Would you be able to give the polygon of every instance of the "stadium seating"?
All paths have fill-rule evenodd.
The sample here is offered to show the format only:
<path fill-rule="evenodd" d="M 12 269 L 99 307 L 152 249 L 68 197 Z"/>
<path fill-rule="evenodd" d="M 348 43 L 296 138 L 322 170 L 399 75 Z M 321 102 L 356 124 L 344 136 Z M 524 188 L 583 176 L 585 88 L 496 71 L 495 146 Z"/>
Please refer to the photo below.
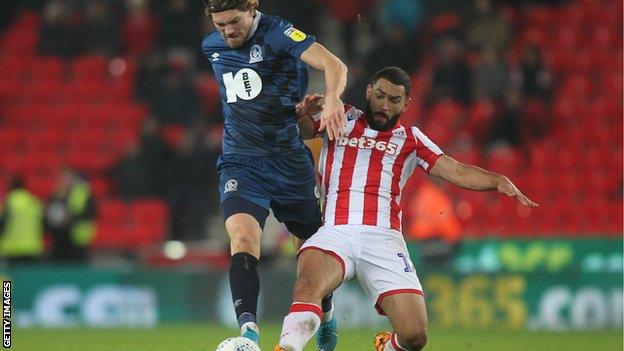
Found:
<path fill-rule="evenodd" d="M 509 175 L 542 206 L 534 211 L 519 207 L 513 199 L 501 199 L 499 195 L 470 192 L 450 187 L 449 192 L 456 201 L 458 215 L 467 235 L 597 235 L 622 233 L 622 41 L 617 28 L 622 28 L 622 2 L 580 0 L 555 6 L 528 5 L 521 8 L 503 7 L 504 16 L 513 24 L 513 40 L 507 55 L 512 65 L 517 63 L 526 45 L 535 45 L 542 50 L 545 62 L 556 83 L 550 103 L 539 100 L 526 100 L 523 109 L 523 147 L 517 150 L 495 150 L 486 154 L 479 150 L 500 107 L 494 101 L 480 100 L 467 106 L 455 101 L 439 101 L 429 106 L 426 100 L 435 55 L 424 57 L 422 67 L 413 76 L 412 103 L 403 120 L 422 124 L 423 130 L 445 150 L 470 134 L 473 144 L 452 155 L 465 162 L 479 164 Z M 114 197 L 114 185 L 107 172 L 118 159 L 127 143 L 137 140 L 142 119 L 147 115 L 146 107 L 132 100 L 136 62 L 132 57 L 107 58 L 99 55 L 87 55 L 68 60 L 37 55 L 39 15 L 25 11 L 0 37 L 0 196 L 6 189 L 6 184 L 12 175 L 24 175 L 28 187 L 43 198 L 52 192 L 56 170 L 68 163 L 87 175 L 98 201 L 98 229 L 94 247 L 98 249 L 133 249 L 162 241 L 168 230 L 169 212 L 164 202 L 156 199 L 124 202 Z M 216 113 L 217 85 L 213 77 L 206 75 L 197 78 L 196 85 L 208 114 Z M 432 20 L 429 26 L 439 32 L 459 26 L 460 18 L 453 14 L 443 14 Z M 172 144 L 182 137 L 181 128 L 165 128 L 164 137 Z"/>

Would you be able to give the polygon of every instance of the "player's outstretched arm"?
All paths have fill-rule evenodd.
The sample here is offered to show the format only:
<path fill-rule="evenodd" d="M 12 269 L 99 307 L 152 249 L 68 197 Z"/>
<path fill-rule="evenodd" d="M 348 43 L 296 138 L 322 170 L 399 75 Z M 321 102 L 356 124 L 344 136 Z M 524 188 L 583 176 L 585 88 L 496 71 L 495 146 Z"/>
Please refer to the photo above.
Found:
<path fill-rule="evenodd" d="M 315 94 L 311 95 L 306 95 L 303 100 L 296 105 L 296 116 L 301 136 L 304 140 L 311 139 L 319 135 L 315 121 L 314 116 L 323 111 L 323 107 L 321 101 L 324 97 L 319 94 Z"/>
<path fill-rule="evenodd" d="M 487 191 L 496 190 L 503 194 L 512 197 L 516 197 L 519 202 L 524 205 L 532 208 L 540 206 L 531 200 L 523 194 L 519 190 L 510 179 L 503 175 L 488 171 L 472 165 L 467 165 L 460 162 L 447 155 L 442 155 L 437 161 L 429 173 L 432 175 L 441 178 L 463 188 L 479 191 Z"/>
<path fill-rule="evenodd" d="M 337 57 L 320 44 L 314 43 L 302 53 L 301 60 L 318 70 L 324 70 L 326 85 L 325 101 L 320 124 L 319 131 L 324 131 L 327 127 L 327 133 L 330 140 L 340 137 L 345 123 L 345 117 L 344 106 L 340 98 L 346 87 L 348 67 Z"/>

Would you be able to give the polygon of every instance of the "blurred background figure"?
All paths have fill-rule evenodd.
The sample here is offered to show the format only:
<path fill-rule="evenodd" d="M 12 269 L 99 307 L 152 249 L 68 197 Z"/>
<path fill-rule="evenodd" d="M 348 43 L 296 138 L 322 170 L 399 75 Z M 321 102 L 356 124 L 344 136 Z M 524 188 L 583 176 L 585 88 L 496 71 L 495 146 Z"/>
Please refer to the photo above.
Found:
<path fill-rule="evenodd" d="M 111 8 L 111 2 L 103 0 L 91 0 L 86 3 L 85 12 L 85 16 L 83 28 L 82 51 L 87 54 L 100 54 L 106 56 L 112 56 L 119 51 L 121 43 L 120 34 L 118 29 L 119 25 Z"/>
<path fill-rule="evenodd" d="M 414 241 L 418 246 L 418 252 L 424 271 L 437 270 L 442 270 L 451 263 L 457 251 L 461 237 L 461 226 L 455 212 L 453 200 L 442 187 L 442 183 L 435 179 L 427 179 L 420 184 L 411 201 L 411 205 L 408 210 L 411 224 L 405 234 L 407 240 Z"/>
<path fill-rule="evenodd" d="M 70 57 L 78 53 L 80 37 L 75 34 L 79 33 L 77 27 L 71 18 L 73 13 L 71 8 L 65 1 L 59 0 L 46 2 L 42 12 L 42 22 L 39 34 L 39 53 L 43 55 L 50 55 L 66 57 Z"/>
<path fill-rule="evenodd" d="M 88 258 L 88 251 L 96 230 L 94 219 L 96 214 L 95 203 L 89 184 L 79 176 L 75 170 L 68 167 L 62 169 L 53 193 L 47 205 L 45 213 L 46 226 L 52 236 L 52 259 L 59 262 L 86 263 Z"/>
<path fill-rule="evenodd" d="M 40 199 L 27 190 L 22 180 L 16 178 L 11 181 L 9 190 L 0 208 L 0 256 L 7 261 L 9 265 L 40 262 L 44 255 L 43 222 L 43 205 Z"/>

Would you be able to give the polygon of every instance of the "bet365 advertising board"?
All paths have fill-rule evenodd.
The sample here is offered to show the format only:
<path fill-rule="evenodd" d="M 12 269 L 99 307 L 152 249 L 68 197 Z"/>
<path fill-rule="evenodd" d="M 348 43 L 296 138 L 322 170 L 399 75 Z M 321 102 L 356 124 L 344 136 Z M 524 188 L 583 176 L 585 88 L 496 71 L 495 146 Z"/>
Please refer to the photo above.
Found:
<path fill-rule="evenodd" d="M 496 240 L 463 242 L 451 263 L 443 269 L 419 269 L 418 245 L 410 244 L 410 251 L 425 291 L 430 323 L 437 326 L 448 327 L 558 330 L 621 329 L 623 316 L 622 239 L 587 239 L 557 240 Z M 3 269 L 1 273 L 3 281 L 11 281 L 11 322 L 16 327 L 127 327 L 148 328 L 161 323 L 208 322 L 235 325 L 230 296 L 227 272 L 196 269 L 191 270 L 103 269 L 46 265 Z M 280 268 L 261 266 L 262 291 L 259 303 L 260 319 L 279 323 L 288 309 L 294 278 L 294 258 L 293 265 Z M 343 328 L 383 325 L 386 321 L 375 313 L 372 303 L 355 282 L 349 282 L 337 291 L 334 302 Z"/>

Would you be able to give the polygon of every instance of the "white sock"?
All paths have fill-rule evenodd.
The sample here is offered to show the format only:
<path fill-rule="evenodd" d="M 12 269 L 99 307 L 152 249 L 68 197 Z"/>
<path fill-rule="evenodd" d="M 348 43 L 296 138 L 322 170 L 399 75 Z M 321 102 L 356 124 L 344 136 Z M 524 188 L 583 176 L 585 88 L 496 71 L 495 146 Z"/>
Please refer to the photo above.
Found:
<path fill-rule="evenodd" d="M 256 323 L 252 322 L 246 322 L 241 326 L 240 331 L 241 335 L 247 331 L 248 329 L 252 329 L 253 330 L 258 334 L 259 334 L 259 329 Z"/>
<path fill-rule="evenodd" d="M 332 306 L 330 310 L 326 312 L 323 313 L 322 323 L 323 322 L 327 322 L 331 320 L 333 316 L 334 312 L 334 307 L 332 302 Z"/>
<path fill-rule="evenodd" d="M 399 344 L 397 335 L 394 331 L 393 333 L 392 331 L 390 340 L 385 344 L 384 351 L 406 351 L 406 349 L 402 348 Z"/>
<path fill-rule="evenodd" d="M 314 336 L 318 329 L 321 321 L 322 312 L 320 307 L 315 304 L 294 302 L 291 306 L 289 313 L 284 319 L 281 336 L 279 342 L 279 346 L 289 351 L 302 351 L 307 342 Z"/>

